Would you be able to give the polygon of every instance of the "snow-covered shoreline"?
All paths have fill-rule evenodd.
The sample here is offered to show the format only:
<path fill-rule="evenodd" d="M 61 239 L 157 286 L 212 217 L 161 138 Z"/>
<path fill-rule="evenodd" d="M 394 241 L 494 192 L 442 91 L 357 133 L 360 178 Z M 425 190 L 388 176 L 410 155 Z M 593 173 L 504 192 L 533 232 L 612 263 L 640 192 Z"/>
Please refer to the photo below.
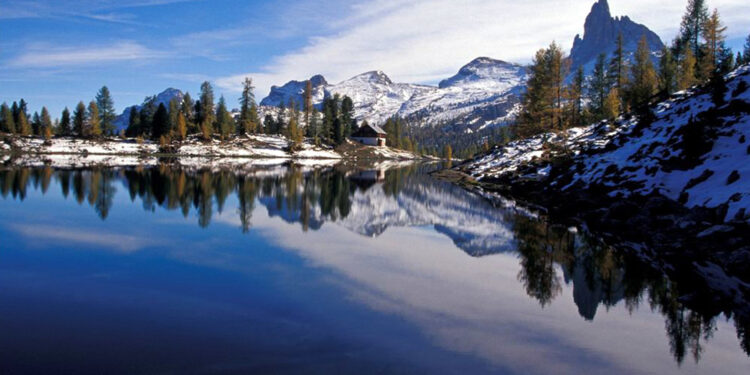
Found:
<path fill-rule="evenodd" d="M 215 139 L 206 143 L 194 137 L 184 142 L 171 144 L 169 151 L 165 151 L 156 143 L 149 140 L 139 141 L 133 138 L 108 138 L 101 140 L 90 140 L 67 137 L 56 137 L 48 141 L 35 137 L 7 137 L 4 142 L 0 142 L 0 154 L 13 154 L 14 159 L 19 159 L 28 164 L 41 163 L 69 166 L 85 166 L 99 164 L 112 166 L 152 164 L 157 163 L 160 158 L 175 158 L 189 160 L 191 164 L 198 163 L 212 164 L 217 162 L 232 164 L 251 164 L 266 163 L 269 159 L 284 163 L 292 161 L 308 164 L 334 164 L 345 159 L 406 160 L 421 160 L 422 156 L 406 151 L 389 148 L 362 146 L 350 142 L 347 150 L 363 151 L 352 154 L 338 152 L 331 147 L 319 146 L 307 141 L 295 147 L 285 137 L 264 135 L 248 135 L 223 142 Z"/>

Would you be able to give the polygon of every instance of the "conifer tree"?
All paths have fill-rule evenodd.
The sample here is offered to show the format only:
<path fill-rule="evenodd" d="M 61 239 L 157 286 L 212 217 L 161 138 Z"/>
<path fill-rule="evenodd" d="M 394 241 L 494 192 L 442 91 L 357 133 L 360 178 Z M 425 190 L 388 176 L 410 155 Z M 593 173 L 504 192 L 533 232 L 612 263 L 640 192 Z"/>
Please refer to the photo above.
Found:
<path fill-rule="evenodd" d="M 609 93 L 609 85 L 607 77 L 606 64 L 606 54 L 600 54 L 595 63 L 593 72 L 588 85 L 588 97 L 591 103 L 592 111 L 596 121 L 606 117 L 604 113 L 605 102 Z"/>
<path fill-rule="evenodd" d="M 40 116 L 38 112 L 35 112 L 32 117 L 31 125 L 32 129 L 32 134 L 35 135 L 41 136 L 42 134 L 41 124 L 41 120 Z"/>
<path fill-rule="evenodd" d="M 285 131 L 286 127 L 285 119 L 286 109 L 283 103 L 279 103 L 277 117 L 273 124 L 274 125 L 271 134 L 277 134 L 275 135 L 281 134 Z"/>
<path fill-rule="evenodd" d="M 306 128 L 310 128 L 311 124 L 311 117 L 313 108 L 312 97 L 312 84 L 309 79 L 306 83 L 304 94 L 304 109 L 303 107 L 304 115 L 304 119 Z"/>
<path fill-rule="evenodd" d="M 0 126 L 1 124 L 0 130 L 6 133 L 12 134 L 16 133 L 16 128 L 15 123 L 12 112 L 7 103 L 3 103 L 0 107 Z"/>
<path fill-rule="evenodd" d="M 42 107 L 40 118 L 41 131 L 41 135 L 45 137 L 45 139 L 49 139 L 49 136 L 51 136 L 51 131 L 53 126 L 51 117 L 46 107 Z"/>
<path fill-rule="evenodd" d="M 445 160 L 450 161 L 453 159 L 453 155 L 452 148 L 449 144 L 447 144 L 444 146 L 443 155 Z"/>
<path fill-rule="evenodd" d="M 566 116 L 566 127 L 573 127 L 583 125 L 583 95 L 585 80 L 584 72 L 582 66 L 579 66 L 574 76 L 572 81 L 566 90 L 566 101 L 567 105 Z"/>
<path fill-rule="evenodd" d="M 623 34 L 619 33 L 617 38 L 615 51 L 609 65 L 608 72 L 612 87 L 617 88 L 621 96 L 620 98 L 621 106 L 625 101 L 624 96 L 627 85 L 628 71 L 627 62 L 624 49 L 624 41 Z"/>
<path fill-rule="evenodd" d="M 620 112 L 620 95 L 617 88 L 612 88 L 607 95 L 605 99 L 604 104 L 602 108 L 602 118 L 611 121 L 616 119 Z"/>
<path fill-rule="evenodd" d="M 697 84 L 696 74 L 695 73 L 696 61 L 691 48 L 683 48 L 684 52 L 678 62 L 678 66 L 677 89 L 680 91 L 685 90 Z"/>
<path fill-rule="evenodd" d="M 213 125 L 215 122 L 214 96 L 213 89 L 210 83 L 206 81 L 201 86 L 200 104 L 198 114 L 197 112 L 202 135 L 205 140 L 210 139 L 210 136 L 213 132 Z"/>
<path fill-rule="evenodd" d="M 677 85 L 677 73 L 678 67 L 673 55 L 671 49 L 665 47 L 662 51 L 659 66 L 659 91 L 664 98 L 675 92 Z"/>
<path fill-rule="evenodd" d="M 18 131 L 19 134 L 23 136 L 28 136 L 32 134 L 32 129 L 30 124 L 27 119 L 26 114 L 24 111 L 20 111 L 18 115 L 18 120 L 16 124 Z"/>
<path fill-rule="evenodd" d="M 744 48 L 742 54 L 742 60 L 740 63 L 738 60 L 738 64 L 746 64 L 750 63 L 750 34 L 749 34 L 746 39 L 744 46 Z"/>
<path fill-rule="evenodd" d="M 286 131 L 287 131 L 286 136 L 295 144 L 300 144 L 302 141 L 302 134 L 299 128 L 298 124 L 299 118 L 298 114 L 298 110 L 293 101 L 290 101 L 290 108 L 289 106 L 290 117 L 288 125 Z"/>
<path fill-rule="evenodd" d="M 114 122 L 116 118 L 114 103 L 109 90 L 107 86 L 103 86 L 98 92 L 95 99 L 99 110 L 99 116 L 102 132 L 104 134 L 108 136 L 114 134 L 115 130 Z"/>
<path fill-rule="evenodd" d="M 154 115 L 152 122 L 152 126 L 151 133 L 152 139 L 161 141 L 163 138 L 161 137 L 167 137 L 169 133 L 169 116 L 167 108 L 165 107 L 163 103 L 160 103 Z"/>
<path fill-rule="evenodd" d="M 19 112 L 19 108 L 18 103 L 14 101 L 12 104 L 11 108 L 11 112 L 13 117 L 14 124 L 18 124 L 19 117 L 18 119 Z"/>
<path fill-rule="evenodd" d="M 678 51 L 680 55 L 685 53 L 682 47 L 690 48 L 695 59 L 700 59 L 701 40 L 703 29 L 703 25 L 709 16 L 707 7 L 704 0 L 688 0 L 688 4 L 684 15 L 681 22 L 679 35 L 676 41 L 675 46 L 681 50 Z"/>
<path fill-rule="evenodd" d="M 71 117 L 70 112 L 66 106 L 62 112 L 59 129 L 60 134 L 64 136 L 68 136 L 70 135 L 72 130 L 71 127 Z"/>
<path fill-rule="evenodd" d="M 140 113 L 137 106 L 131 106 L 129 113 L 128 126 L 126 130 L 126 135 L 130 137 L 139 136 L 142 132 L 140 121 Z"/>
<path fill-rule="evenodd" d="M 266 134 L 272 134 L 272 130 L 275 125 L 274 124 L 275 120 L 271 114 L 266 114 L 264 118 L 263 125 L 265 135 Z"/>
<path fill-rule="evenodd" d="M 153 128 L 153 122 L 155 114 L 158 109 L 156 102 L 156 96 L 147 97 L 144 102 L 140 109 L 139 116 L 139 135 L 146 135 L 146 136 L 150 135 Z"/>
<path fill-rule="evenodd" d="M 226 102 L 223 96 L 221 96 L 217 108 L 216 113 L 217 129 L 222 139 L 224 139 L 231 134 L 234 129 L 234 122 L 231 115 L 228 110 L 226 106 Z"/>
<path fill-rule="evenodd" d="M 182 141 L 186 139 L 187 131 L 187 123 L 185 117 L 185 115 L 181 112 L 179 112 L 178 115 L 177 119 L 176 134 L 179 140 Z"/>
<path fill-rule="evenodd" d="M 356 121 L 354 115 L 354 105 L 352 100 L 349 96 L 344 96 L 341 102 L 341 120 L 343 128 L 342 138 L 341 142 L 352 134 L 353 129 L 356 125 Z"/>
<path fill-rule="evenodd" d="M 566 72 L 563 53 L 559 46 L 554 42 L 546 49 L 542 49 L 537 52 L 530 68 L 531 73 L 527 83 L 527 91 L 523 99 L 523 110 L 517 122 L 516 131 L 520 136 L 525 137 L 556 128 L 562 128 L 563 119 L 562 114 L 564 77 Z"/>
<path fill-rule="evenodd" d="M 628 96 L 630 100 L 631 107 L 639 109 L 648 104 L 651 98 L 656 92 L 658 82 L 656 73 L 653 66 L 647 41 L 644 35 L 640 40 L 635 55 L 635 60 L 631 72 L 631 83 L 629 86 L 629 92 Z"/>
<path fill-rule="evenodd" d="M 243 83 L 243 88 L 240 100 L 240 115 L 238 121 L 237 134 L 241 135 L 255 133 L 258 125 L 257 120 L 257 108 L 255 108 L 254 86 L 251 78 L 246 77 Z"/>
<path fill-rule="evenodd" d="M 101 122 L 100 118 L 99 109 L 95 101 L 91 101 L 88 108 L 87 125 L 85 128 L 88 136 L 94 138 L 99 138 L 102 134 Z"/>
<path fill-rule="evenodd" d="M 715 8 L 710 17 L 707 18 L 703 24 L 702 32 L 702 36 L 705 42 L 704 52 L 704 56 L 701 60 L 700 73 L 703 78 L 710 78 L 720 66 L 722 63 L 722 57 L 724 57 L 725 49 L 724 44 L 726 27 L 722 25 L 718 12 Z"/>
<path fill-rule="evenodd" d="M 169 121 L 169 133 L 177 133 L 177 124 L 178 118 L 180 111 L 180 106 L 179 101 L 174 97 L 169 103 L 168 113 Z"/>
<path fill-rule="evenodd" d="M 18 113 L 23 113 L 28 121 L 30 115 L 28 111 L 28 104 L 23 98 L 19 100 Z"/>
<path fill-rule="evenodd" d="M 193 134 L 199 132 L 198 128 L 197 123 L 195 112 L 195 103 L 192 98 L 188 91 L 183 95 L 183 100 L 181 104 L 181 111 L 185 118 L 187 129 L 187 134 Z"/>
<path fill-rule="evenodd" d="M 75 136 L 80 137 L 84 137 L 84 130 L 86 122 L 86 107 L 82 101 L 77 104 L 77 105 L 74 111 L 73 116 L 73 131 Z"/>

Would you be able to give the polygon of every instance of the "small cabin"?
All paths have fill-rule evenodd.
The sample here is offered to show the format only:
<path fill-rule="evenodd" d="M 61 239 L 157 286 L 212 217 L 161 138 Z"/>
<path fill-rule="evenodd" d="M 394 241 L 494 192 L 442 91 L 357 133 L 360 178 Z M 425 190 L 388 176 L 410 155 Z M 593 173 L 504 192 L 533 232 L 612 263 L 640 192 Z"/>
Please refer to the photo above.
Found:
<path fill-rule="evenodd" d="M 386 146 L 386 137 L 387 133 L 383 129 L 376 125 L 364 124 L 355 132 L 351 135 L 351 139 L 356 142 L 361 144 L 373 146 L 382 147 Z"/>

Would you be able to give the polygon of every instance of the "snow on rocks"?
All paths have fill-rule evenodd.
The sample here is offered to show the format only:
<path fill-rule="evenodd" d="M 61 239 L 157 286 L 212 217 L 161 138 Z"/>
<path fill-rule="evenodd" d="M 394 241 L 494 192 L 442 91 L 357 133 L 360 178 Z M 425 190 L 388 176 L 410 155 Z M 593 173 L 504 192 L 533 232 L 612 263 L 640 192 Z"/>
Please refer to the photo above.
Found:
<path fill-rule="evenodd" d="M 700 207 L 721 210 L 726 221 L 750 222 L 750 85 L 750 66 L 745 65 L 728 75 L 723 102 L 718 103 L 710 87 L 698 88 L 676 94 L 673 98 L 654 106 L 652 121 L 640 121 L 636 118 L 620 119 L 612 124 L 602 123 L 580 128 L 571 129 L 561 134 L 545 134 L 501 146 L 458 167 L 478 180 L 514 176 L 541 178 L 550 176 L 547 186 L 558 188 L 562 191 L 583 190 L 595 185 L 608 190 L 612 198 L 626 198 L 633 195 L 645 196 L 656 192 L 689 208 Z M 551 160 L 566 150 L 573 160 L 566 170 L 555 170 Z"/>

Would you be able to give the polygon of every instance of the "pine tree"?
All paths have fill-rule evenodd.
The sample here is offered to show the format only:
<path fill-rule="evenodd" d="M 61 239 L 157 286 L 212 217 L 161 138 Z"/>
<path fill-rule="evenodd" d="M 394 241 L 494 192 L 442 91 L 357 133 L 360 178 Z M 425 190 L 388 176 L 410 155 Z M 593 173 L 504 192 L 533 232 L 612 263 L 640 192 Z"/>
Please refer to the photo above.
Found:
<path fill-rule="evenodd" d="M 45 139 L 49 139 L 51 135 L 52 128 L 53 126 L 51 117 L 49 112 L 46 107 L 42 107 L 40 119 L 41 130 L 41 135 L 45 137 Z"/>
<path fill-rule="evenodd" d="M 95 138 L 99 138 L 102 134 L 101 122 L 100 118 L 99 109 L 95 101 L 91 101 L 88 108 L 87 125 L 85 128 L 87 133 L 89 137 Z"/>
<path fill-rule="evenodd" d="M 662 51 L 662 54 L 660 58 L 659 71 L 659 91 L 664 98 L 672 94 L 677 89 L 677 73 L 678 67 L 671 50 L 665 47 Z"/>
<path fill-rule="evenodd" d="M 628 71 L 627 62 L 624 49 L 624 41 L 623 34 L 619 32 L 616 44 L 616 48 L 613 56 L 609 64 L 608 71 L 608 75 L 611 82 L 611 87 L 617 88 L 621 96 L 620 98 L 621 108 L 623 110 L 622 105 L 625 101 L 624 95 L 627 85 Z"/>
<path fill-rule="evenodd" d="M 703 54 L 705 56 L 701 59 L 700 74 L 705 79 L 710 78 L 722 63 L 722 59 L 725 50 L 724 43 L 725 38 L 724 33 L 727 29 L 721 22 L 718 12 L 715 8 L 710 17 L 706 19 L 702 26 L 702 36 L 705 42 Z"/>
<path fill-rule="evenodd" d="M 274 123 L 275 121 L 272 115 L 270 114 L 266 114 L 264 118 L 263 125 L 265 134 L 272 134 L 272 131 L 275 125 Z"/>
<path fill-rule="evenodd" d="M 286 123 L 285 119 L 286 109 L 283 103 L 279 103 L 277 117 L 273 124 L 274 126 L 271 134 L 277 134 L 275 135 L 281 134 L 285 131 L 286 127 Z"/>
<path fill-rule="evenodd" d="M 222 139 L 226 139 L 229 134 L 231 134 L 234 129 L 234 123 L 233 119 L 226 106 L 226 102 L 223 96 L 221 96 L 217 108 L 216 113 L 217 129 Z"/>
<path fill-rule="evenodd" d="M 309 79 L 306 84 L 303 97 L 304 99 L 304 109 L 303 107 L 305 123 L 306 128 L 310 128 L 311 124 L 311 117 L 313 108 L 312 97 L 312 84 Z"/>
<path fill-rule="evenodd" d="M 684 52 L 678 62 L 678 68 L 677 89 L 680 91 L 685 90 L 697 84 L 697 80 L 695 72 L 696 61 L 691 48 L 683 48 Z"/>
<path fill-rule="evenodd" d="M 19 117 L 18 117 L 20 110 L 19 112 L 19 107 L 17 102 L 14 101 L 12 104 L 11 108 L 11 112 L 13 117 L 13 120 L 14 124 L 18 124 Z M 17 132 L 19 130 L 21 130 L 17 128 Z"/>
<path fill-rule="evenodd" d="M 583 125 L 583 95 L 585 80 L 584 72 L 582 66 L 579 66 L 574 76 L 572 81 L 566 90 L 566 109 L 565 113 L 566 121 L 566 127 L 573 127 Z"/>
<path fill-rule="evenodd" d="M 606 63 L 606 54 L 600 54 L 595 63 L 593 72 L 588 84 L 588 99 L 590 100 L 592 108 L 592 112 L 596 120 L 604 119 L 606 117 L 604 113 L 605 100 L 606 100 L 610 90 L 609 83 L 607 78 Z"/>
<path fill-rule="evenodd" d="M 38 112 L 35 112 L 32 117 L 31 125 L 32 129 L 32 134 L 35 135 L 41 136 L 42 134 L 41 124 L 41 120 L 40 116 Z"/>
<path fill-rule="evenodd" d="M 20 111 L 18 116 L 18 120 L 16 124 L 19 134 L 23 136 L 28 136 L 32 134 L 32 129 L 27 119 L 26 114 L 24 111 Z"/>
<path fill-rule="evenodd" d="M 0 126 L 1 124 L 0 130 L 6 133 L 12 134 L 16 133 L 16 128 L 14 119 L 12 111 L 7 104 L 8 103 L 3 103 L 0 107 Z"/>
<path fill-rule="evenodd" d="M 169 116 L 167 108 L 165 107 L 163 103 L 160 103 L 153 117 L 151 133 L 152 139 L 161 141 L 163 138 L 161 137 L 167 137 L 169 133 Z"/>
<path fill-rule="evenodd" d="M 243 88 L 240 100 L 240 114 L 237 129 L 237 134 L 240 135 L 255 133 L 257 126 L 257 108 L 255 108 L 254 86 L 251 78 L 246 77 L 243 83 Z M 253 114 L 253 110 L 256 112 Z"/>
<path fill-rule="evenodd" d="M 113 135 L 115 131 L 115 127 L 114 123 L 116 116 L 113 99 L 111 97 L 110 92 L 107 86 L 103 86 L 96 95 L 96 101 L 99 112 L 99 117 L 102 131 L 106 136 Z"/>
<path fill-rule="evenodd" d="M 77 105 L 74 111 L 73 116 L 73 131 L 75 136 L 80 137 L 84 137 L 84 130 L 86 123 L 86 109 L 85 105 L 81 100 Z"/>
<path fill-rule="evenodd" d="M 689 48 L 696 59 L 700 59 L 701 38 L 703 31 L 703 26 L 705 22 L 709 17 L 707 7 L 704 0 L 688 0 L 688 4 L 684 15 L 681 22 L 680 31 L 675 46 L 681 50 L 678 51 L 680 55 L 685 53 L 682 47 Z"/>
<path fill-rule="evenodd" d="M 200 109 L 197 114 L 201 130 L 204 140 L 208 140 L 213 132 L 213 125 L 215 122 L 214 96 L 213 89 L 210 83 L 206 81 L 201 86 L 200 105 Z"/>
<path fill-rule="evenodd" d="M 131 106 L 129 112 L 128 126 L 125 132 L 128 137 L 141 136 L 142 132 L 140 120 L 141 116 L 140 117 L 140 112 L 137 106 Z"/>
<path fill-rule="evenodd" d="M 341 102 L 341 119 L 343 130 L 341 142 L 345 139 L 351 136 L 354 127 L 356 127 L 356 121 L 354 113 L 354 105 L 352 100 L 349 96 L 344 96 Z"/>
<path fill-rule="evenodd" d="M 70 112 L 66 106 L 63 111 L 62 111 L 59 130 L 60 134 L 64 136 L 68 136 L 71 135 L 71 117 Z"/>
<path fill-rule="evenodd" d="M 567 73 L 566 65 L 562 50 L 554 42 L 546 49 L 542 49 L 537 52 L 530 68 L 531 73 L 527 83 L 527 89 L 523 99 L 523 109 L 516 126 L 516 132 L 523 137 L 531 136 L 546 131 L 557 128 L 562 128 L 563 121 L 562 114 L 564 83 L 564 78 Z"/>
<path fill-rule="evenodd" d="M 741 64 L 749 64 L 750 62 L 750 34 L 749 34 L 746 39 L 744 46 L 744 49 L 742 53 L 742 60 Z M 739 60 L 737 64 L 740 64 Z"/>
<path fill-rule="evenodd" d="M 23 98 L 19 100 L 18 113 L 19 114 L 23 113 L 27 120 L 28 120 L 30 116 L 28 110 L 28 104 Z"/>
<path fill-rule="evenodd" d="M 631 107 L 639 109 L 648 104 L 652 96 L 656 93 L 658 81 L 656 73 L 654 69 L 650 54 L 650 50 L 645 35 L 640 40 L 635 55 L 635 60 L 631 72 L 631 83 L 628 89 L 628 95 Z"/>

